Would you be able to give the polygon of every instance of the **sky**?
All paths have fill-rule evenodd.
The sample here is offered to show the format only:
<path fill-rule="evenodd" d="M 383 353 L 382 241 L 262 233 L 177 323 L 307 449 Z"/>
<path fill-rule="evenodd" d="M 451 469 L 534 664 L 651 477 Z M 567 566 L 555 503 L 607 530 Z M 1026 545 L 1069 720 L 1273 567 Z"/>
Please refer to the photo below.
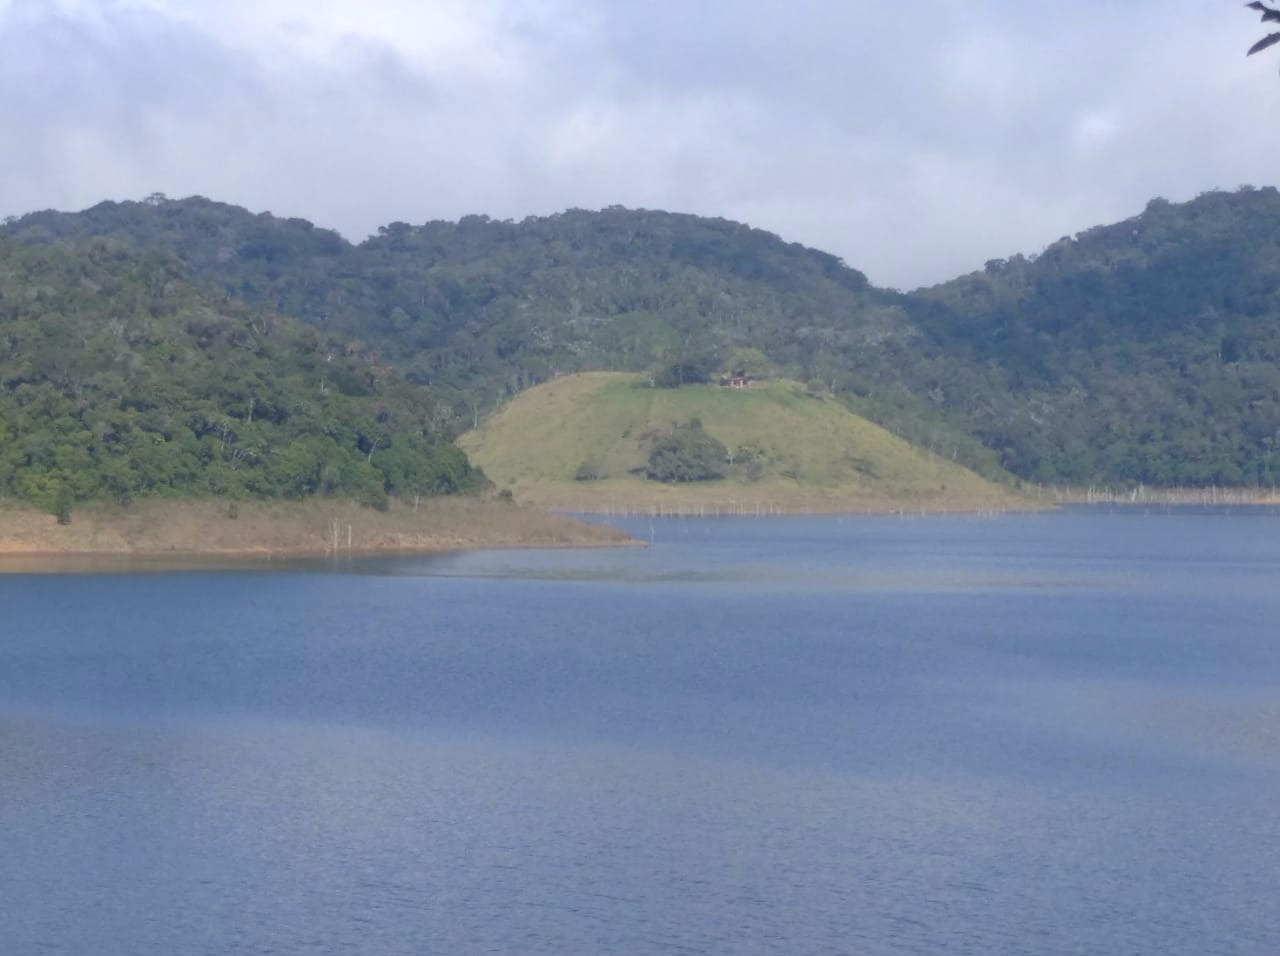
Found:
<path fill-rule="evenodd" d="M 1063 235 L 1137 214 L 1153 196 L 1182 201 L 1208 190 L 1280 181 L 1280 47 L 1248 60 L 1242 54 L 1265 30 L 1236 0 L 1075 0 L 1069 4 L 998 0 L 323 0 L 0 0 L 0 217 L 47 208 L 74 210 L 108 199 L 198 195 L 313 221 L 358 241 L 392 220 L 414 223 L 480 213 L 505 220 L 615 204 L 728 217 L 838 255 L 881 285 L 907 289 L 944 280 L 1013 253 L 1036 253 Z"/>

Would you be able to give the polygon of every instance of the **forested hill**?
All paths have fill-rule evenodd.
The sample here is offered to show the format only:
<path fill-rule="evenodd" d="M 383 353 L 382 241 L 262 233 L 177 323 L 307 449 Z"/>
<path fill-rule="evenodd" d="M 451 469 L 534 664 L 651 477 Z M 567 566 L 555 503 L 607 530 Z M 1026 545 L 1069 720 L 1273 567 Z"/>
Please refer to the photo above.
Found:
<path fill-rule="evenodd" d="M 687 215 L 616 208 L 507 222 L 474 215 L 455 223 L 391 224 L 358 246 L 302 220 L 277 218 L 202 199 L 105 203 L 81 213 L 35 213 L 8 224 L 0 233 L 37 246 L 111 237 L 173 253 L 220 293 L 305 319 L 326 333 L 354 337 L 414 382 L 430 384 L 462 428 L 528 386 L 574 370 L 647 370 L 678 362 L 714 369 L 741 346 L 763 350 L 780 373 L 827 387 L 905 437 L 992 475 L 1000 463 L 1022 477 L 1047 481 L 1206 484 L 1272 483 L 1272 450 L 1280 432 L 1280 382 L 1276 368 L 1280 278 L 1280 194 L 1266 189 L 1208 194 L 1184 205 L 1156 201 L 1138 218 L 1059 241 L 1037 256 L 990 263 L 983 272 L 908 295 L 878 288 L 836 258 L 736 223 Z"/>
<path fill-rule="evenodd" d="M 105 236 L 174 253 L 219 290 L 358 339 L 452 407 L 457 427 L 466 427 L 523 389 L 566 373 L 588 370 L 640 371 L 676 361 L 712 367 L 743 345 L 763 350 L 781 373 L 856 397 L 859 410 L 920 444 L 990 474 L 999 472 L 994 455 L 939 414 L 908 382 L 921 350 L 900 294 L 871 287 L 865 276 L 832 256 L 737 223 L 682 214 L 613 208 L 597 212 L 578 210 L 512 223 L 475 215 L 453 222 L 392 223 L 358 246 L 304 220 L 279 218 L 200 198 L 177 200 L 154 197 L 142 202 L 106 202 L 80 213 L 39 212 L 12 221 L 0 232 L 25 242 L 45 245 Z"/>
<path fill-rule="evenodd" d="M 106 236 L 172 252 L 223 291 L 362 339 L 419 381 L 461 391 L 469 401 L 491 404 L 561 372 L 607 367 L 644 368 L 666 356 L 709 357 L 741 343 L 763 348 L 779 363 L 808 369 L 817 377 L 842 374 L 844 362 L 823 362 L 827 352 L 860 348 L 904 330 L 896 296 L 871 287 L 864 276 L 835 257 L 733 222 L 679 214 L 612 208 L 597 212 L 578 210 L 517 223 L 473 215 L 458 222 L 392 223 L 358 246 L 299 219 L 282 219 L 199 198 L 172 201 L 156 198 L 143 202 L 103 203 L 81 213 L 41 212 L 9 224 L 7 234 L 25 241 L 43 243 Z"/>
<path fill-rule="evenodd" d="M 484 481 L 449 438 L 428 395 L 344 340 L 323 331 L 214 294 L 187 279 L 187 268 L 166 254 L 142 252 L 106 239 L 49 247 L 0 239 L 0 498 L 13 497 L 66 514 L 77 500 L 165 495 L 206 495 L 300 498 L 329 492 L 378 506 L 391 494 L 450 492 L 474 487 Z"/>
<path fill-rule="evenodd" d="M 912 316 L 939 354 L 949 359 L 932 384 L 939 403 L 963 419 L 1017 473 L 1044 480 L 1115 480 L 1156 484 L 1274 484 L 1280 464 L 1273 460 L 1280 428 L 1280 192 L 1267 188 L 1209 193 L 1182 205 L 1156 199 L 1136 218 L 1062 238 L 1037 257 L 1018 256 L 913 296 Z M 998 388 L 976 389 L 969 369 L 999 369 Z"/>

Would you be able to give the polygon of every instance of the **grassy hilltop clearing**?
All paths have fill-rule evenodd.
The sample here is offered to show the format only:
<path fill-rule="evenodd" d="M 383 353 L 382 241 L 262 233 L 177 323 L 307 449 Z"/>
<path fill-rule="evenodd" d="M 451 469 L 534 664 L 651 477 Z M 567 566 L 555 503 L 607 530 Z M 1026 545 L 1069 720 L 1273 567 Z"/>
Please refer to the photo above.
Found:
<path fill-rule="evenodd" d="M 669 388 L 651 388 L 645 376 L 599 372 L 567 376 L 523 392 L 478 428 L 461 436 L 459 443 L 500 488 L 509 488 L 518 500 L 561 508 L 602 511 L 624 510 L 725 511 L 738 510 L 831 511 L 918 508 L 955 510 L 1007 506 L 1017 501 L 1011 492 L 952 462 L 918 448 L 852 412 L 836 400 L 788 380 L 766 381 L 741 390 L 708 384 Z M 653 445 L 695 419 L 703 432 L 722 443 L 728 453 L 720 479 L 666 483 L 645 476 Z"/>

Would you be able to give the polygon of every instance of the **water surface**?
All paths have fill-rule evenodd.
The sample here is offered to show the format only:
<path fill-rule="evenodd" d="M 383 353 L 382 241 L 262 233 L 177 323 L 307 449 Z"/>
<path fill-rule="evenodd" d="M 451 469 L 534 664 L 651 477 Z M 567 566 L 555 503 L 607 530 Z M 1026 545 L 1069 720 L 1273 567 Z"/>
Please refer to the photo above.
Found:
<path fill-rule="evenodd" d="M 512 551 L 163 574 L 0 576 L 0 953 L 993 953 L 1274 954 L 1280 928 L 1280 520 L 1267 511 L 1156 514 L 1086 510 L 1044 516 L 634 521 L 629 530 L 655 544 L 645 551 Z"/>

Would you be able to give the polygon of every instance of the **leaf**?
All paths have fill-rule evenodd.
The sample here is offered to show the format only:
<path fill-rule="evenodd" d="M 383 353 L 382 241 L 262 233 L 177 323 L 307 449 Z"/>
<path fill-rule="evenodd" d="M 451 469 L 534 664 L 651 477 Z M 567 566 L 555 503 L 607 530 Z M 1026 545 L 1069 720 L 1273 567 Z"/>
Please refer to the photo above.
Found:
<path fill-rule="evenodd" d="M 1266 49 L 1280 42 L 1280 32 L 1271 34 L 1254 44 L 1248 51 L 1246 55 L 1249 56 Z"/>
<path fill-rule="evenodd" d="M 1263 22 L 1275 21 L 1280 22 L 1280 10 L 1268 6 L 1258 0 L 1253 2 L 1246 4 L 1246 8 L 1252 9 L 1261 12 Z"/>

